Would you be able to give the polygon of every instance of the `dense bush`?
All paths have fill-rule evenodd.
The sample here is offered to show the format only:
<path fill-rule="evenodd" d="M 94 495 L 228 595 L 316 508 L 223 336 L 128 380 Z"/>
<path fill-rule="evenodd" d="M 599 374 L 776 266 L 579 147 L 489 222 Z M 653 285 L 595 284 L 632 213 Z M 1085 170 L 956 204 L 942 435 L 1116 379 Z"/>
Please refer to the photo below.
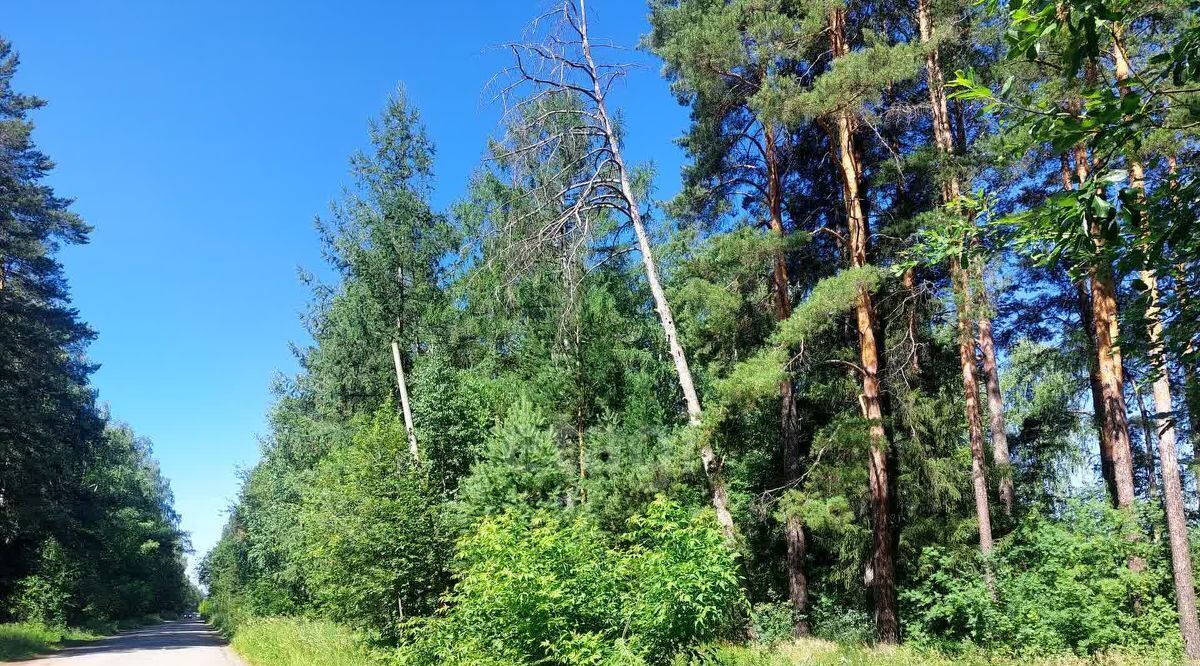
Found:
<path fill-rule="evenodd" d="M 918 583 L 904 593 L 908 637 L 916 643 L 947 649 L 969 644 L 995 651 L 1029 655 L 1063 653 L 1091 654 L 1115 648 L 1145 652 L 1175 653 L 1180 649 L 1168 562 L 1158 545 L 1148 542 L 1127 516 L 1099 502 L 1070 504 L 1063 515 L 1053 518 L 1034 512 L 999 543 L 991 562 L 982 562 L 975 553 L 952 552 L 938 547 L 926 548 L 921 558 Z M 994 592 L 984 580 L 985 565 L 994 577 Z M 1134 572 L 1129 563 L 1134 558 L 1140 559 L 1145 569 Z"/>
<path fill-rule="evenodd" d="M 13 610 L 16 616 L 24 621 L 51 627 L 66 627 L 68 619 L 76 614 L 77 608 L 73 600 L 76 596 L 80 574 L 79 566 L 70 557 L 56 539 L 51 538 L 45 541 L 39 551 L 37 564 L 34 573 L 18 581 L 17 593 L 13 602 Z"/>
<path fill-rule="evenodd" d="M 741 614 L 743 601 L 733 555 L 725 546 L 709 512 L 692 513 L 661 499 L 652 504 L 645 516 L 631 521 L 629 531 L 618 540 L 609 539 L 585 514 L 566 515 L 543 510 L 528 512 L 514 510 L 482 521 L 477 531 L 461 540 L 459 582 L 446 600 L 449 611 L 414 626 L 415 642 L 402 652 L 404 663 L 421 664 L 537 663 L 568 664 L 661 663 L 682 646 L 720 636 Z"/>
<path fill-rule="evenodd" d="M 315 612 L 369 633 L 377 640 L 394 640 L 405 615 L 430 613 L 432 603 L 445 586 L 444 565 L 449 558 L 451 545 L 439 527 L 437 494 L 409 455 L 403 423 L 391 405 L 386 405 L 359 425 L 349 445 L 334 452 L 319 465 L 310 487 L 304 491 L 300 517 L 304 528 L 303 571 Z"/>
<path fill-rule="evenodd" d="M 837 643 L 819 639 L 805 639 L 774 646 L 721 644 L 707 645 L 679 657 L 673 666 L 1173 666 L 1179 662 L 1173 657 L 1137 655 L 1119 651 L 1087 656 L 1056 655 L 1044 658 L 1007 657 L 975 651 L 959 651 L 949 654 L 912 646 L 875 646 Z"/>

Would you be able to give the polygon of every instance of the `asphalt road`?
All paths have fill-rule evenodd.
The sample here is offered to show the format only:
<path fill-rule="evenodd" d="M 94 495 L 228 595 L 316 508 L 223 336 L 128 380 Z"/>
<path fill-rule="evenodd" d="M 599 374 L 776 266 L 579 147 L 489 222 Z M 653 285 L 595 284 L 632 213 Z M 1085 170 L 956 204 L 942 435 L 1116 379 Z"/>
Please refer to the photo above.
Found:
<path fill-rule="evenodd" d="M 93 642 L 64 648 L 46 656 L 16 664 L 31 666 L 245 666 L 243 662 L 236 657 L 216 631 L 200 620 L 179 620 L 124 633 Z"/>

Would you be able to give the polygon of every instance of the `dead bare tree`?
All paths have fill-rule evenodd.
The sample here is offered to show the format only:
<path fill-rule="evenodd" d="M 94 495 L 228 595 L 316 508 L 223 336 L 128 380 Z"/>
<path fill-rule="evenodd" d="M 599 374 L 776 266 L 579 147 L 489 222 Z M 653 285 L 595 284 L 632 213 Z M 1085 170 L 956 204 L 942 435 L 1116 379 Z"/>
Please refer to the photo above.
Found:
<path fill-rule="evenodd" d="M 629 71 L 631 65 L 600 62 L 595 55 L 598 49 L 615 49 L 612 45 L 593 42 L 588 31 L 586 0 L 563 0 L 554 8 L 533 21 L 525 41 L 507 44 L 515 63 L 502 72 L 499 98 L 503 101 L 508 121 L 508 145 L 493 151 L 496 158 L 531 172 L 552 170 L 535 189 L 526 190 L 525 213 L 511 218 L 510 224 L 523 231 L 520 241 L 536 246 L 569 236 L 581 244 L 591 236 L 591 221 L 609 215 L 628 221 L 636 238 L 647 280 L 677 374 L 690 425 L 701 424 L 702 411 L 692 375 L 661 280 L 644 220 L 633 173 L 622 155 L 619 130 L 607 103 L 613 85 Z M 736 535 L 719 460 L 708 438 L 701 436 L 700 457 L 709 482 L 711 500 L 726 540 L 732 543 Z"/>

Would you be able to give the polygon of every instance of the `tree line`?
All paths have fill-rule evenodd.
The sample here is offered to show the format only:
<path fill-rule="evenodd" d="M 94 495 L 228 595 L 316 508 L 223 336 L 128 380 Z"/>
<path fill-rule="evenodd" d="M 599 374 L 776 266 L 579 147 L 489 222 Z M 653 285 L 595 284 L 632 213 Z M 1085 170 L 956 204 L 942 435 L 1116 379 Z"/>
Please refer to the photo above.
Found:
<path fill-rule="evenodd" d="M 17 92 L 12 85 L 19 61 L 10 43 L 0 38 L 0 620 L 25 620 L 60 626 L 96 626 L 165 611 L 181 611 L 197 603 L 197 591 L 186 578 L 184 557 L 190 546 L 174 510 L 171 489 L 153 457 L 151 442 L 115 420 L 98 402 L 88 378 L 96 367 L 85 354 L 94 333 L 71 306 L 68 283 L 56 255 L 63 245 L 86 243 L 90 228 L 45 181 L 54 164 L 33 142 L 31 113 L 44 105 L 42 99 Z"/>
<path fill-rule="evenodd" d="M 564 0 L 536 19 L 492 90 L 505 118 L 462 198 L 446 212 L 429 205 L 435 151 L 410 100 L 398 93 L 370 128 L 370 148 L 352 158 L 354 185 L 317 227 L 336 281 L 315 281 L 298 375 L 280 380 L 262 460 L 248 475 L 223 537 L 202 565 L 210 612 L 230 627 L 258 615 L 321 615 L 356 628 L 415 663 L 663 663 L 705 641 L 820 636 L 1031 654 L 1126 650 L 1200 657 L 1190 527 L 1198 509 L 1194 463 L 1200 450 L 1196 283 L 1198 253 L 1195 120 L 1200 37 L 1192 7 L 1171 1 L 1013 0 L 1007 5 L 951 1 L 652 0 L 642 47 L 661 60 L 664 83 L 692 113 L 679 141 L 687 156 L 679 195 L 656 201 L 653 170 L 626 160 L 621 111 L 611 97 L 630 67 L 623 51 L 590 33 L 585 0 Z"/>

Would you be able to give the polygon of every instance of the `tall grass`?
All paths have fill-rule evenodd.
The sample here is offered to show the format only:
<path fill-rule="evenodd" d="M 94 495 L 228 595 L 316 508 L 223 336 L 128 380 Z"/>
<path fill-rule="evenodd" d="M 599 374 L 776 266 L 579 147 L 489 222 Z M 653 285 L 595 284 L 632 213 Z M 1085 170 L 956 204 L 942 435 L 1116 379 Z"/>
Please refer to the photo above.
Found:
<path fill-rule="evenodd" d="M 874 647 L 816 639 L 781 642 L 772 646 L 708 645 L 677 658 L 672 666 L 1165 666 L 1178 663 L 1177 659 L 1166 656 L 1160 658 L 1109 653 L 1086 657 L 1068 655 L 1012 658 L 978 653 L 947 655 L 906 646 Z M 249 619 L 238 625 L 232 644 L 235 650 L 252 666 L 378 666 L 395 663 L 396 654 L 371 649 L 352 631 L 333 622 L 292 618 Z"/>
<path fill-rule="evenodd" d="M 677 660 L 677 666 L 1165 666 L 1179 663 L 1176 658 L 1138 656 L 1110 653 L 1084 657 L 1070 655 L 1010 658 L 981 654 L 958 654 L 951 656 L 904 646 L 892 647 L 872 647 L 813 639 L 805 639 L 769 647 L 723 646 L 706 646 L 690 657 Z"/>
<path fill-rule="evenodd" d="M 261 618 L 248 620 L 238 625 L 232 643 L 233 648 L 253 666 L 365 666 L 385 663 L 382 658 L 371 650 L 350 630 L 330 622 L 295 618 Z"/>
<path fill-rule="evenodd" d="M 83 630 L 49 627 L 40 623 L 28 622 L 0 624 L 0 660 L 14 660 L 27 658 L 53 649 L 70 640 L 86 640 L 98 637 L 94 634 Z"/>

